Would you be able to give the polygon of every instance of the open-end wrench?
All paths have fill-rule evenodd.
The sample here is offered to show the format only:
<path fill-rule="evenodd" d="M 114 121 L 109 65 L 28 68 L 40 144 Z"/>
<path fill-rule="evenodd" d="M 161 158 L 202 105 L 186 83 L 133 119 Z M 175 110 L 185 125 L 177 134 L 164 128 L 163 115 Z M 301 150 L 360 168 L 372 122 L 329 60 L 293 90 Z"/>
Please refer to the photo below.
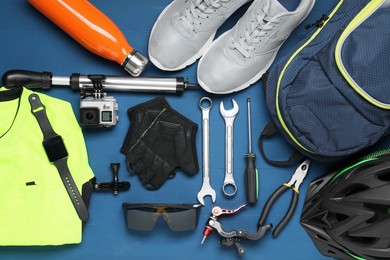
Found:
<path fill-rule="evenodd" d="M 222 189 L 225 196 L 229 198 L 233 197 L 237 191 L 237 187 L 234 180 L 233 171 L 233 124 L 236 116 L 239 111 L 239 107 L 234 99 L 232 99 L 233 104 L 233 108 L 229 110 L 225 110 L 223 102 L 220 103 L 220 112 L 223 117 L 225 121 L 226 129 L 225 127 L 226 135 L 225 142 L 226 147 L 225 152 L 225 177 Z M 228 186 L 233 188 L 233 192 L 230 193 L 226 190 Z"/>
<path fill-rule="evenodd" d="M 202 111 L 202 143 L 203 151 L 202 149 L 203 161 L 202 168 L 203 174 L 203 178 L 201 190 L 198 193 L 197 198 L 200 203 L 204 206 L 204 196 L 211 196 L 213 204 L 216 200 L 216 194 L 215 190 L 211 187 L 210 182 L 210 161 L 209 154 L 210 156 L 209 147 L 209 113 L 212 106 L 212 100 L 207 97 L 202 97 L 199 102 L 199 106 Z M 208 103 L 207 105 L 206 107 L 206 103 Z"/>

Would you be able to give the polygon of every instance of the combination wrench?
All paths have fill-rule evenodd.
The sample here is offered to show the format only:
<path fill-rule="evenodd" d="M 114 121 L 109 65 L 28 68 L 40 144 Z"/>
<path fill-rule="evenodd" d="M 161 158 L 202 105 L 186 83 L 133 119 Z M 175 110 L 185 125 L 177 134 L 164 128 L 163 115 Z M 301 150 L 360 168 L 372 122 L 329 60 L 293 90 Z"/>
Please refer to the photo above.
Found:
<path fill-rule="evenodd" d="M 226 145 L 225 150 L 225 177 L 222 189 L 225 196 L 229 198 L 233 197 L 237 191 L 237 187 L 234 180 L 233 171 L 233 124 L 236 116 L 239 111 L 239 107 L 234 99 L 232 99 L 233 104 L 233 108 L 229 110 L 225 110 L 223 102 L 220 103 L 220 112 L 224 119 L 226 127 L 225 128 L 226 135 L 225 140 Z M 233 190 L 230 194 L 227 189 L 227 188 L 232 186 Z"/>
<path fill-rule="evenodd" d="M 198 193 L 197 198 L 200 203 L 204 206 L 204 196 L 211 196 L 212 202 L 215 203 L 216 199 L 216 194 L 215 190 L 211 187 L 210 182 L 210 162 L 209 129 L 209 118 L 210 110 L 212 106 L 212 100 L 207 97 L 202 97 L 199 102 L 199 106 L 202 111 L 202 145 L 203 165 L 202 163 L 203 178 L 201 190 Z M 205 104 L 208 103 L 208 106 Z"/>

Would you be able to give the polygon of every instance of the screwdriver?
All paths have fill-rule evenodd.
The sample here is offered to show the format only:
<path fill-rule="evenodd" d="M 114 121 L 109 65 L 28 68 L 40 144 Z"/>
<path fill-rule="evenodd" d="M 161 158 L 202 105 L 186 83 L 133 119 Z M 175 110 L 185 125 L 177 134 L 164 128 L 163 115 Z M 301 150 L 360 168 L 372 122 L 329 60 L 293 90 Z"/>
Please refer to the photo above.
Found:
<path fill-rule="evenodd" d="M 250 97 L 247 98 L 248 121 L 248 144 L 249 150 L 247 154 L 245 156 L 246 163 L 245 176 L 245 180 L 246 192 L 247 202 L 250 204 L 254 204 L 257 202 L 258 198 L 258 171 L 256 167 L 255 162 L 256 155 L 252 152 L 251 123 Z"/>

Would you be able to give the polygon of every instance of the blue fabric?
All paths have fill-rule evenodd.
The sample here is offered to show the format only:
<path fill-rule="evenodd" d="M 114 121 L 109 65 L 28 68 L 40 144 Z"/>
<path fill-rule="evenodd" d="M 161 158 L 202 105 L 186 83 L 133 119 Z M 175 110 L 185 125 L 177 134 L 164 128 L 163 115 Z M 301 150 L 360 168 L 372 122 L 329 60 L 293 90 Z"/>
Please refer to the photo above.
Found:
<path fill-rule="evenodd" d="M 342 50 L 342 59 L 347 70 L 358 85 L 362 86 L 366 92 L 374 98 L 380 101 L 388 104 L 390 99 L 390 87 L 382 87 L 384 82 L 390 82 L 390 75 L 389 71 L 390 65 L 390 30 L 389 7 L 386 8 L 381 8 L 372 16 L 361 24 L 347 39 Z"/>
<path fill-rule="evenodd" d="M 283 129 L 279 121 L 276 109 L 276 94 L 277 82 L 286 64 L 295 51 L 310 39 L 317 28 L 312 31 L 300 44 L 270 70 L 267 82 L 266 97 L 267 106 L 272 116 L 273 121 L 291 145 L 306 155 L 319 160 L 331 160 L 344 158 L 372 145 L 388 132 L 390 120 L 390 111 L 385 110 L 374 106 L 361 97 L 349 84 L 340 72 L 335 61 L 335 47 L 340 35 L 348 24 L 369 1 L 359 1 L 345 0 L 335 14 L 322 29 L 320 33 L 294 58 L 285 71 L 280 84 L 278 100 L 283 120 L 291 133 L 301 145 L 314 153 L 309 153 L 299 147 Z M 352 77 L 356 77 L 360 84 L 368 89 L 365 90 L 385 103 L 389 101 L 389 91 L 386 86 L 389 81 L 389 73 L 384 71 L 389 68 L 389 38 L 388 25 L 390 21 L 388 14 L 390 9 L 386 8 L 378 11 L 363 23 L 346 41 L 342 58 L 348 68 L 353 72 Z M 387 58 L 379 59 L 383 54 Z"/>

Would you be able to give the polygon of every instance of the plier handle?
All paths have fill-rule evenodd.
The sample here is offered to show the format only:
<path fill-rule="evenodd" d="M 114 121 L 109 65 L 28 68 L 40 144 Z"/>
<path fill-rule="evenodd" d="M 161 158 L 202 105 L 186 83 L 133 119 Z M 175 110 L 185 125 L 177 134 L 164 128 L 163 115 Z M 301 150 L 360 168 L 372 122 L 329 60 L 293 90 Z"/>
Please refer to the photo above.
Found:
<path fill-rule="evenodd" d="M 267 201 L 264 207 L 261 215 L 258 222 L 258 227 L 264 226 L 267 218 L 272 207 L 275 202 L 283 193 L 291 188 L 293 193 L 289 208 L 283 218 L 276 227 L 272 233 L 273 237 L 277 237 L 282 230 L 287 224 L 293 215 L 295 211 L 298 202 L 299 194 L 299 187 L 306 175 L 308 171 L 310 164 L 310 160 L 306 159 L 304 162 L 299 165 L 294 174 L 289 182 L 282 185 L 274 191 Z"/>

